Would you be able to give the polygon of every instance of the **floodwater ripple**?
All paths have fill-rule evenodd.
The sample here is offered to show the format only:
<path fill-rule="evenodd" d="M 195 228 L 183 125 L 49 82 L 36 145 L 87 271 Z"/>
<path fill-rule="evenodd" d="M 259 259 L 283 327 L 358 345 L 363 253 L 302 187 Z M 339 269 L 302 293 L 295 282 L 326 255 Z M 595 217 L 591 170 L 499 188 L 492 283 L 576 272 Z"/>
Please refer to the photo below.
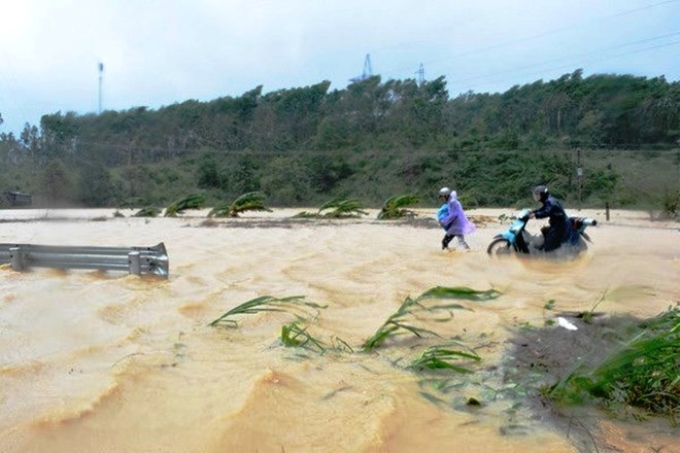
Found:
<path fill-rule="evenodd" d="M 31 220 L 25 211 L 12 223 L 9 211 L 0 211 L 0 242 L 28 242 L 45 244 L 126 246 L 165 243 L 170 257 L 170 277 L 166 280 L 109 273 L 39 269 L 18 273 L 3 265 L 0 276 L 0 451 L 11 453 L 38 452 L 193 452 L 208 453 L 230 451 L 381 452 L 448 451 L 465 446 L 465 451 L 542 452 L 573 452 L 568 438 L 533 419 L 520 402 L 503 400 L 504 384 L 498 379 L 506 342 L 513 329 L 524 325 L 543 326 L 551 314 L 545 305 L 550 301 L 558 311 L 599 311 L 652 317 L 680 299 L 680 252 L 675 225 L 656 225 L 634 213 L 614 217 L 610 228 L 599 212 L 593 212 L 602 226 L 590 232 L 594 242 L 586 255 L 569 262 L 517 258 L 491 259 L 485 253 L 486 245 L 504 226 L 499 223 L 503 211 L 469 212 L 484 221 L 469 239 L 472 251 L 440 251 L 441 231 L 429 223 L 377 222 L 373 218 L 326 222 L 289 222 L 292 211 L 258 214 L 252 219 L 205 221 L 204 213 L 176 218 L 143 219 L 114 217 L 111 210 L 50 212 Z M 435 286 L 461 286 L 482 290 L 493 288 L 501 292 L 499 299 L 481 302 L 461 301 L 462 308 L 441 319 L 422 318 L 414 320 L 443 338 L 396 336 L 374 351 L 362 352 L 361 346 L 408 297 L 414 297 Z M 297 319 L 289 312 L 269 312 L 240 316 L 236 327 L 210 327 L 208 323 L 242 303 L 264 295 L 275 297 L 302 296 L 325 307 L 305 322 L 309 331 L 328 347 L 324 354 L 282 346 L 281 327 Z M 477 373 L 472 376 L 415 373 L 406 366 L 426 346 L 452 337 L 471 347 L 483 357 Z M 635 436 L 657 436 L 657 427 L 636 432 Z M 602 427 L 612 433 L 625 428 L 607 421 Z M 470 396 L 484 403 L 477 409 L 465 405 Z"/>

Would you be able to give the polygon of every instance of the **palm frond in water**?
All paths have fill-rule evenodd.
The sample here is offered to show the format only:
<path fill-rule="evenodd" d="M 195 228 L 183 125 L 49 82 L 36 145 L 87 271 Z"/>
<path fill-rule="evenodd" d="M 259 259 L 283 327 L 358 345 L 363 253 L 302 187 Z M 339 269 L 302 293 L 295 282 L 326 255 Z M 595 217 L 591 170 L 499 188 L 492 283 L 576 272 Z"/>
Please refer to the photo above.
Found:
<path fill-rule="evenodd" d="M 272 210 L 265 205 L 265 196 L 263 193 L 254 191 L 246 193 L 240 196 L 230 203 L 222 203 L 212 209 L 208 214 L 209 217 L 238 217 L 241 213 L 249 211 L 261 211 L 272 212 Z"/>
<path fill-rule="evenodd" d="M 341 198 L 337 198 L 325 203 L 319 208 L 319 215 L 326 218 L 356 218 L 368 214 L 363 209 L 361 202 L 357 200 L 350 200 Z"/>
<path fill-rule="evenodd" d="M 136 212 L 133 216 L 134 217 L 157 217 L 162 211 L 162 209 L 154 207 L 145 207 Z"/>
<path fill-rule="evenodd" d="M 388 198 L 384 203 L 382 208 L 377 218 L 382 220 L 397 219 L 410 216 L 411 218 L 417 214 L 411 210 L 405 208 L 416 204 L 419 202 L 419 198 L 414 195 L 400 195 Z"/>
<path fill-rule="evenodd" d="M 176 201 L 166 208 L 164 216 L 169 217 L 174 217 L 182 213 L 186 210 L 191 209 L 200 209 L 204 206 L 205 202 L 205 196 L 200 194 L 194 194 L 185 197 L 180 200 Z"/>

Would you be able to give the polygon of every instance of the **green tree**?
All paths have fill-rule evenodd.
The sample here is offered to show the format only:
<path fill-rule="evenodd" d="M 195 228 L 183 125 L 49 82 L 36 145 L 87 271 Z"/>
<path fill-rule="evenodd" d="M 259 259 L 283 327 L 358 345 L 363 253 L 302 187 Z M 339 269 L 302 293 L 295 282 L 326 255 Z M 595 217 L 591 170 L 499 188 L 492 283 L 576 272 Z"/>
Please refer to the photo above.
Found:
<path fill-rule="evenodd" d="M 197 172 L 198 174 L 198 187 L 204 189 L 218 188 L 222 187 L 223 182 L 217 164 L 214 153 L 209 153 L 208 155 L 204 156 L 200 164 Z"/>
<path fill-rule="evenodd" d="M 306 159 L 303 164 L 308 171 L 311 185 L 316 191 L 323 194 L 331 192 L 339 183 L 352 175 L 354 170 L 344 155 L 338 152 L 330 154 L 321 154 L 313 155 Z"/>
<path fill-rule="evenodd" d="M 77 188 L 78 198 L 84 204 L 91 207 L 108 206 L 116 199 L 116 191 L 111 179 L 109 171 L 101 164 L 86 167 L 82 167 L 79 176 Z"/>
<path fill-rule="evenodd" d="M 71 199 L 73 191 L 73 186 L 71 179 L 65 166 L 59 159 L 53 159 L 42 174 L 42 191 L 47 202 L 52 206 L 58 206 L 67 204 Z"/>
<path fill-rule="evenodd" d="M 36 156 L 38 163 L 44 165 L 57 159 L 63 161 L 70 160 L 76 154 L 77 140 L 81 124 L 75 112 L 67 112 L 65 116 L 59 112 L 52 115 L 43 115 L 41 119 L 41 137 L 42 143 L 40 149 L 40 153 Z"/>
<path fill-rule="evenodd" d="M 298 205 L 307 200 L 309 196 L 314 190 L 308 170 L 303 159 L 296 157 L 276 157 L 270 161 L 263 175 L 261 187 L 262 191 L 266 193 L 273 204 L 288 205 Z"/>
<path fill-rule="evenodd" d="M 228 190 L 232 193 L 245 193 L 258 191 L 260 188 L 259 174 L 260 164 L 258 159 L 252 151 L 247 151 L 238 156 L 234 165 L 230 170 L 228 174 Z"/>

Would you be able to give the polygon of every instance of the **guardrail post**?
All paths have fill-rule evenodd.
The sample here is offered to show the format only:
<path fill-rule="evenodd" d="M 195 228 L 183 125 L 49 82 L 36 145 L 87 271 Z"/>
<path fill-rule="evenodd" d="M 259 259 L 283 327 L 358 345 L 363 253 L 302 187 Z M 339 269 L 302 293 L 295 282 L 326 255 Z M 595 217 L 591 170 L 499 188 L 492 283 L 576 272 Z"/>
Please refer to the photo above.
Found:
<path fill-rule="evenodd" d="M 12 269 L 16 271 L 20 271 L 24 269 L 23 262 L 23 255 L 22 251 L 20 247 L 13 247 L 9 249 Z"/>
<path fill-rule="evenodd" d="M 129 268 L 129 273 L 137 276 L 141 275 L 141 270 L 140 253 L 137 251 L 133 251 L 128 254 Z"/>

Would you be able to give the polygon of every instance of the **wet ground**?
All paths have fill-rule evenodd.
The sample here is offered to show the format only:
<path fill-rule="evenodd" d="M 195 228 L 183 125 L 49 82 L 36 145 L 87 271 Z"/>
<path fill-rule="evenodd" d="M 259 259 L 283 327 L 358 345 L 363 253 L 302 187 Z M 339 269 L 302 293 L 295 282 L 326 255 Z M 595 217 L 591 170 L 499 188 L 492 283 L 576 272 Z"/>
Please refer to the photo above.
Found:
<path fill-rule="evenodd" d="M 613 438 L 603 420 L 614 419 L 619 423 L 628 421 L 639 428 L 654 423 L 676 434 L 676 439 L 680 439 L 680 428 L 671 417 L 654 417 L 638 409 L 629 407 L 624 413 L 612 413 L 596 402 L 591 402 L 573 406 L 561 406 L 551 401 L 546 395 L 546 391 L 576 370 L 591 370 L 621 348 L 621 343 L 631 338 L 633 331 L 643 320 L 628 315 L 609 316 L 602 312 L 554 313 L 564 321 L 563 325 L 551 322 L 543 328 L 519 327 L 508 343 L 508 352 L 504 378 L 508 382 L 514 382 L 527 389 L 527 401 L 535 417 L 563 432 L 580 452 L 627 452 L 631 451 L 650 452 L 680 452 L 680 443 L 662 441 L 658 444 L 652 444 L 649 436 L 644 440 L 636 439 L 634 428 L 622 438 Z"/>

